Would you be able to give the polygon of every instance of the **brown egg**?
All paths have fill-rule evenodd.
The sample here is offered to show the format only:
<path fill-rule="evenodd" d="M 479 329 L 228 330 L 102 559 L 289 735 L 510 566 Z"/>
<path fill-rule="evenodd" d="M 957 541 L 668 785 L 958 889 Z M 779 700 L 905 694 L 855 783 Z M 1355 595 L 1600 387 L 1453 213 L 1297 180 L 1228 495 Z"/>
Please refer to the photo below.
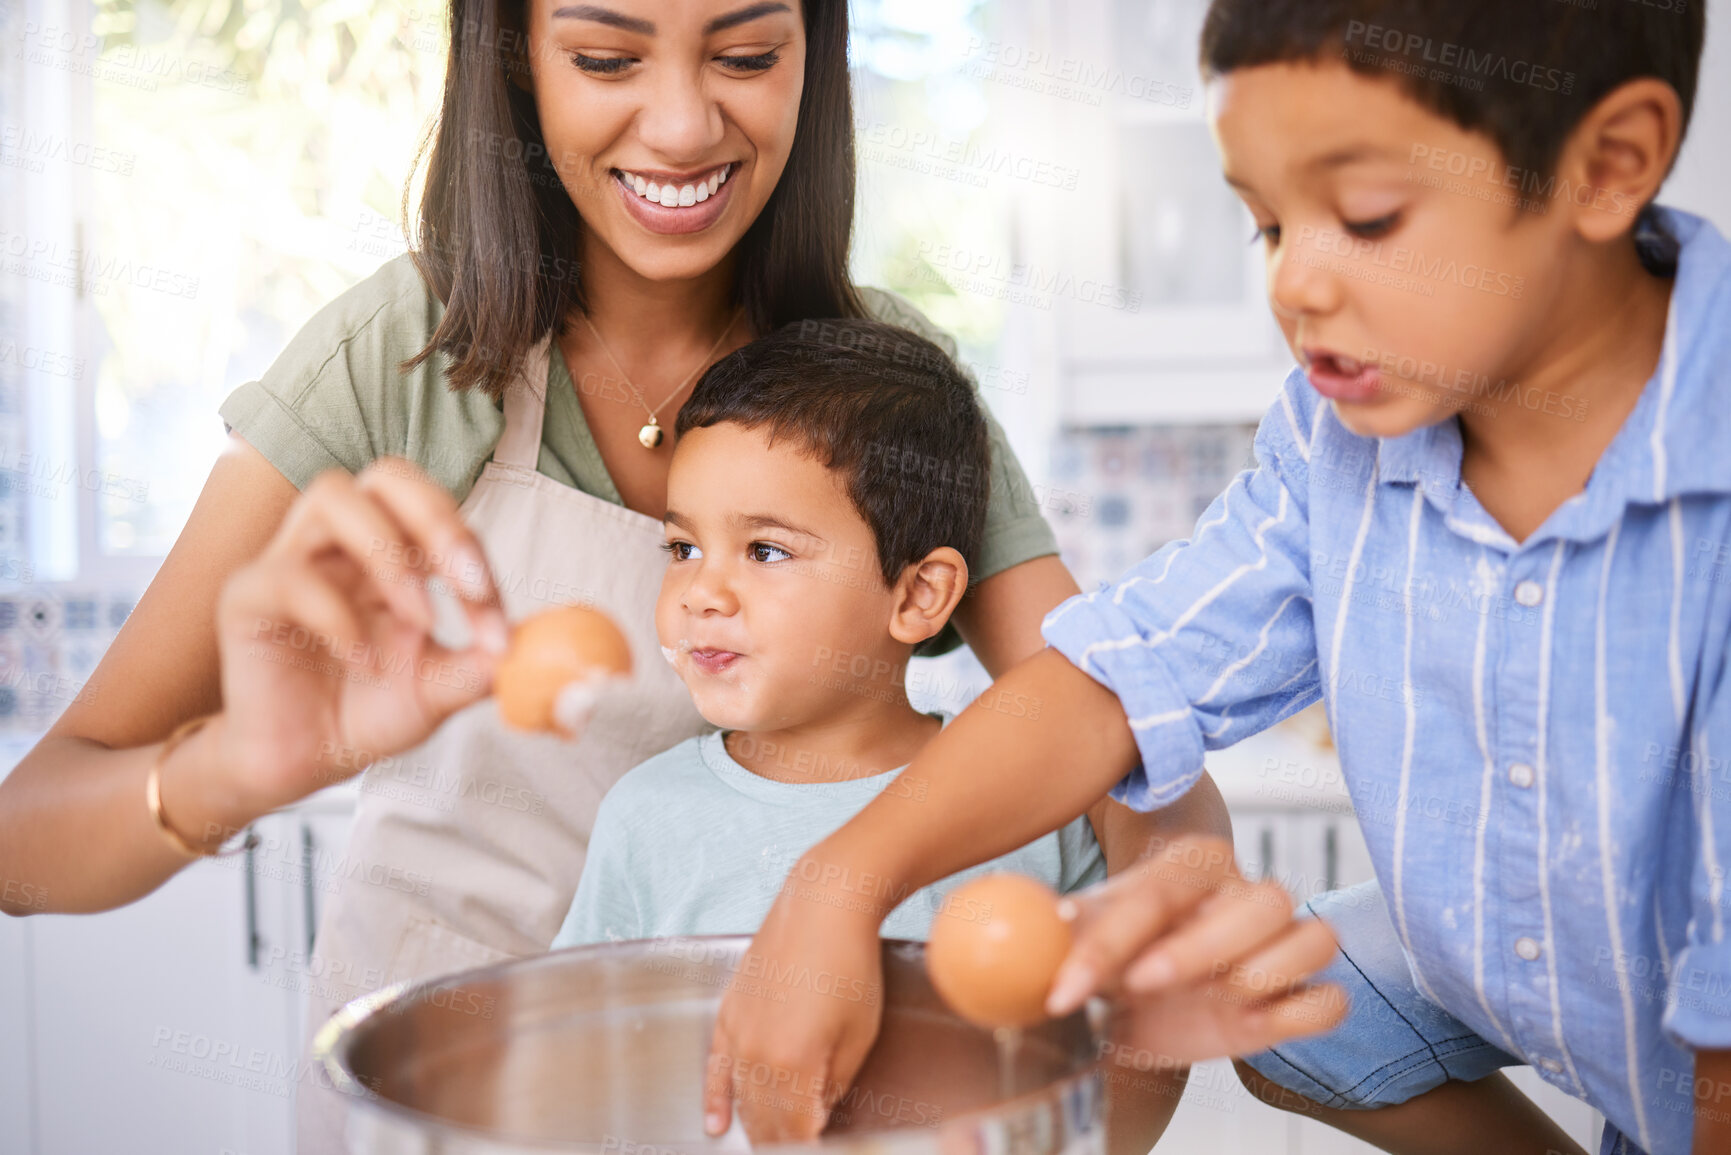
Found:
<path fill-rule="evenodd" d="M 973 879 L 950 893 L 934 920 L 926 949 L 926 968 L 933 985 L 955 1013 L 975 1024 L 991 1028 L 1029 1026 L 1047 1018 L 1044 1005 L 1056 972 L 1071 946 L 1071 929 L 1057 914 L 1058 895 L 1034 878 L 1011 873 L 996 873 Z"/>
<path fill-rule="evenodd" d="M 558 694 L 570 684 L 599 676 L 630 674 L 632 663 L 628 642 L 608 614 L 576 605 L 547 610 L 530 617 L 512 627 L 508 649 L 496 670 L 494 691 L 503 720 L 519 729 L 568 733 L 554 717 Z"/>

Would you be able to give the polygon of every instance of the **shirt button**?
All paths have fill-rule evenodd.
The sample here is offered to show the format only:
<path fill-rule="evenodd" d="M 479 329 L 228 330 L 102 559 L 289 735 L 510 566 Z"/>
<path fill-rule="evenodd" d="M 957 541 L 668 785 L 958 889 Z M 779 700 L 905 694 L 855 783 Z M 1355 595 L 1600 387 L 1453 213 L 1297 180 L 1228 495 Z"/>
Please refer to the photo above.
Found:
<path fill-rule="evenodd" d="M 1555 1075 L 1561 1073 L 1563 1069 L 1562 1064 L 1554 1059 L 1548 1058 L 1544 1058 L 1539 1061 L 1539 1066 L 1549 1073 Z"/>
<path fill-rule="evenodd" d="M 1508 769 L 1508 777 L 1513 785 L 1522 789 L 1528 788 L 1533 784 L 1535 776 L 1533 767 L 1525 763 L 1518 762 L 1511 765 Z"/>
<path fill-rule="evenodd" d="M 1542 585 L 1529 579 L 1519 583 L 1515 589 L 1515 600 L 1524 607 L 1532 608 L 1538 606 L 1542 601 L 1544 595 Z"/>
<path fill-rule="evenodd" d="M 1542 953 L 1540 943 L 1529 937 L 1520 937 L 1515 944 L 1515 952 L 1522 959 L 1529 962 L 1537 960 Z"/>

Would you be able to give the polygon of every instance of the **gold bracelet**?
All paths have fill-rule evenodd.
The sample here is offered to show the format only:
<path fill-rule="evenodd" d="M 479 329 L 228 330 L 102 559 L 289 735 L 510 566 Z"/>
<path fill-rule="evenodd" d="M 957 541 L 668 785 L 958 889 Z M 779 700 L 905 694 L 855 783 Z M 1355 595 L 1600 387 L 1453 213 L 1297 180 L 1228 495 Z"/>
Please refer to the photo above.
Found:
<path fill-rule="evenodd" d="M 177 851 L 191 858 L 222 857 L 240 853 L 257 845 L 257 834 L 249 830 L 247 838 L 243 844 L 227 851 L 202 849 L 189 843 L 170 825 L 163 810 L 160 794 L 160 774 L 162 765 L 171 751 L 184 740 L 206 725 L 215 715 L 206 715 L 183 722 L 166 739 L 149 769 L 146 785 L 146 798 L 148 810 L 155 825 L 165 838 Z"/>

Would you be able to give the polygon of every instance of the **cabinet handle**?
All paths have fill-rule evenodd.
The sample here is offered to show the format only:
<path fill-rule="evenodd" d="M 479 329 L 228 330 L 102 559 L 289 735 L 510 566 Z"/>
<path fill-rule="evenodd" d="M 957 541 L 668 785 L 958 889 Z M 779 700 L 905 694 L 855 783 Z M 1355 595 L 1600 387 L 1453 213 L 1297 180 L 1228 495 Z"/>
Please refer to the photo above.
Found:
<path fill-rule="evenodd" d="M 303 879 L 303 904 L 306 929 L 306 947 L 310 959 L 316 934 L 317 920 L 313 884 L 314 836 L 309 825 L 303 821 L 301 828 Z"/>
<path fill-rule="evenodd" d="M 1324 890 L 1329 891 L 1336 889 L 1338 874 L 1338 835 L 1336 826 L 1330 823 L 1325 832 L 1324 857 L 1325 864 L 1324 873 Z"/>
<path fill-rule="evenodd" d="M 252 837 L 253 831 L 249 826 L 244 865 L 245 881 L 244 893 L 245 903 L 247 964 L 251 970 L 257 970 L 261 942 L 258 930 L 255 860 L 256 838 Z"/>

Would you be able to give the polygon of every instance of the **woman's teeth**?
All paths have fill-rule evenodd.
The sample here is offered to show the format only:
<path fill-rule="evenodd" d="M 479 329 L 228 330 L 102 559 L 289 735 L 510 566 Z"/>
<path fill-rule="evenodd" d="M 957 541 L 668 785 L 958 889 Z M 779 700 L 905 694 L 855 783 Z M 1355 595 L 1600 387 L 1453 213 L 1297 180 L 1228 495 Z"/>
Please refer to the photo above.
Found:
<path fill-rule="evenodd" d="M 639 175 L 620 170 L 620 178 L 642 198 L 665 207 L 688 207 L 706 201 L 726 182 L 734 166 L 728 165 L 712 173 L 706 179 L 681 185 L 661 184 Z"/>

